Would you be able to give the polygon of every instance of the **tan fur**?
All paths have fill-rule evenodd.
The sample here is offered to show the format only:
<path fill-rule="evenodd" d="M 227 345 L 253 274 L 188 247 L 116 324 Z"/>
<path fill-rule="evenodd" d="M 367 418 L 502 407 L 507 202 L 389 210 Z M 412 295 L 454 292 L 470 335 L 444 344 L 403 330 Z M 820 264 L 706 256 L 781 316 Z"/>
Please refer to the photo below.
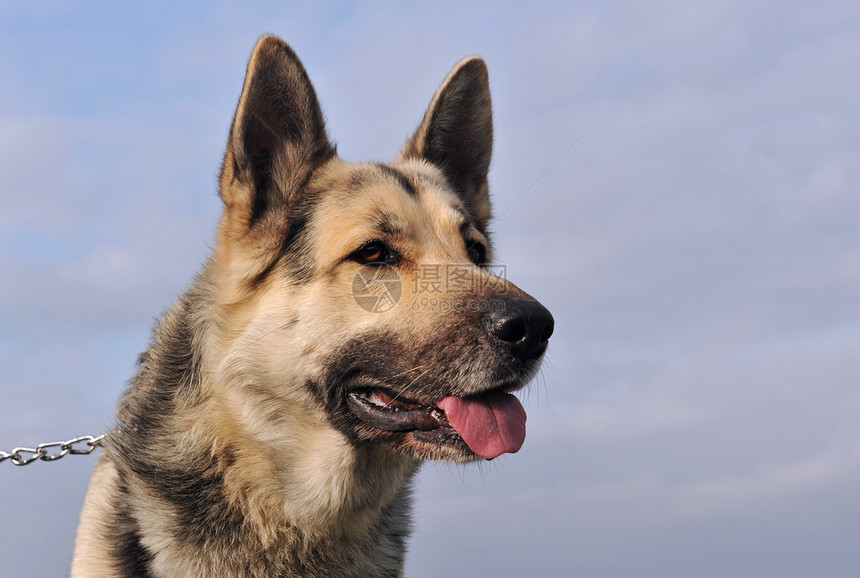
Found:
<path fill-rule="evenodd" d="M 429 429 L 386 427 L 392 415 L 418 420 L 442 414 L 433 404 L 447 396 L 465 397 L 518 389 L 533 376 L 551 330 L 551 316 L 541 313 L 540 348 L 516 358 L 512 339 L 498 328 L 508 319 L 476 311 L 421 307 L 439 295 L 420 285 L 421 265 L 457 267 L 469 273 L 470 282 L 444 294 L 452 303 L 486 305 L 493 302 L 546 311 L 513 284 L 493 276 L 468 248 L 475 245 L 491 255 L 486 223 L 490 213 L 486 182 L 493 133 L 485 64 L 475 57 L 461 62 L 446 79 L 398 160 L 390 165 L 347 163 L 338 158 L 326 134 L 319 105 L 306 73 L 292 50 L 275 37 L 264 37 L 254 49 L 228 141 L 220 181 L 224 208 L 213 256 L 195 282 L 158 324 L 134 382 L 124 397 L 85 502 L 74 557 L 73 576 L 397 576 L 403 573 L 404 540 L 409 531 L 410 481 L 425 458 L 464 462 L 479 459 L 443 418 Z M 359 307 L 351 291 L 355 277 L 368 271 L 402 281 L 402 297 L 389 312 L 369 311 Z M 385 409 L 368 418 L 351 404 L 381 388 L 407 401 L 406 415 Z M 356 257 L 363 247 L 382 243 L 398 257 L 382 267 Z M 381 293 L 387 286 L 375 281 L 370 289 Z"/>
<path fill-rule="evenodd" d="M 112 564 L 108 544 L 99 538 L 110 531 L 108 514 L 113 498 L 111 494 L 116 484 L 116 470 L 108 460 L 100 460 L 93 473 L 79 524 L 71 570 L 70 578 L 120 578 L 119 574 Z"/>

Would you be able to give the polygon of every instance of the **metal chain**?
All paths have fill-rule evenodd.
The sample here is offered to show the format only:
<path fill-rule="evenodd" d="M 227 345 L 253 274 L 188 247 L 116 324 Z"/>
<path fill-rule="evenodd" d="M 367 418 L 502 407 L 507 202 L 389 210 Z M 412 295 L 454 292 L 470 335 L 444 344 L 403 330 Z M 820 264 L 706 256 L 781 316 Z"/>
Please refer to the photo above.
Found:
<path fill-rule="evenodd" d="M 53 461 L 58 460 L 68 455 L 88 455 L 94 452 L 97 448 L 102 447 L 105 434 L 97 436 L 82 436 L 63 442 L 50 442 L 40 444 L 34 448 L 19 447 L 13 449 L 11 453 L 0 450 L 0 463 L 8 459 L 16 466 L 22 466 L 31 464 L 39 460 L 44 461 Z M 50 453 L 51 448 L 59 448 L 54 453 Z"/>

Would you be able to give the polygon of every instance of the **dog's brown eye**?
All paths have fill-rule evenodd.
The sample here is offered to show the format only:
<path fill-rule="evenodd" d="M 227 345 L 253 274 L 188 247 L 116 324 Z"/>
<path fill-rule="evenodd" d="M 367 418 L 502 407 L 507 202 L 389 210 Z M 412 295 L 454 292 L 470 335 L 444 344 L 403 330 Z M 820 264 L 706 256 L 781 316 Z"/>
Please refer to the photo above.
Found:
<path fill-rule="evenodd" d="M 466 247 L 469 258 L 475 265 L 482 266 L 486 261 L 486 249 L 484 245 L 476 241 L 467 241 Z"/>
<path fill-rule="evenodd" d="M 350 258 L 358 263 L 368 265 L 380 264 L 391 265 L 397 260 L 392 250 L 387 247 L 382 241 L 373 241 L 364 245 L 352 254 Z"/>

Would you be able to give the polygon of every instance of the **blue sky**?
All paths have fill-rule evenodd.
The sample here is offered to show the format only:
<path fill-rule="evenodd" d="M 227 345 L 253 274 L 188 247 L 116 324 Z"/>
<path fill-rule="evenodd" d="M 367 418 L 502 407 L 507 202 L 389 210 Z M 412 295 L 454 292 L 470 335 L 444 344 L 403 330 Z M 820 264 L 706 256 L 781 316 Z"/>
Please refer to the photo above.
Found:
<path fill-rule="evenodd" d="M 132 8 L 103 2 L 0 3 L 0 401 L 0 449 L 99 432 L 107 426 L 153 321 L 187 286 L 211 246 L 220 208 L 214 184 L 250 48 L 262 33 L 276 33 L 294 47 L 309 70 L 342 157 L 355 161 L 392 159 L 419 120 L 433 92 L 453 64 L 466 55 L 483 55 L 490 68 L 496 130 L 491 186 L 495 202 L 497 254 L 509 278 L 550 307 L 558 324 L 543 371 L 524 396 L 530 430 L 522 452 L 476 467 L 427 464 L 417 484 L 416 528 L 408 558 L 408 575 L 666 577 L 848 577 L 860 571 L 860 418 L 860 194 L 860 4 L 842 1 L 617 2 L 251 3 L 149 3 Z M 76 521 L 94 458 L 73 457 L 23 468 L 0 464 L 4 552 L 3 576 L 58 576 L 67 571 Z"/>

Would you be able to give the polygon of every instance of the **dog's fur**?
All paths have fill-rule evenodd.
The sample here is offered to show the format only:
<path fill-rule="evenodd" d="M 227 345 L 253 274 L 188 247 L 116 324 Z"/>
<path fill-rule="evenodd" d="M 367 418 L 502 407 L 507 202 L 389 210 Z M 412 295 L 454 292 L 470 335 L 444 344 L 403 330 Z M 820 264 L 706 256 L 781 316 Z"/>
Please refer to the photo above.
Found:
<path fill-rule="evenodd" d="M 213 255 L 193 285 L 157 324 L 149 349 L 140 357 L 138 373 L 121 401 L 116 427 L 109 433 L 83 508 L 72 568 L 75 577 L 402 576 L 405 542 L 410 529 L 410 481 L 424 458 L 463 462 L 479 459 L 433 404 L 447 396 L 463 397 L 519 389 L 534 375 L 553 327 L 550 314 L 517 287 L 489 273 L 487 173 L 491 156 L 492 124 L 487 68 L 478 57 L 460 61 L 441 86 L 416 132 L 393 164 L 348 164 L 339 159 L 327 135 L 318 101 L 304 68 L 288 45 L 272 36 L 262 38 L 253 51 L 221 168 L 220 193 L 225 206 Z M 383 292 L 387 281 L 402 281 L 402 298 L 385 313 L 359 307 L 350 289 L 356 274 L 370 271 L 376 276 L 368 284 L 370 292 Z M 453 266 L 470 273 L 469 283 L 439 295 L 419 279 L 421 266 Z M 389 392 L 390 410 L 366 404 L 379 391 Z"/>

